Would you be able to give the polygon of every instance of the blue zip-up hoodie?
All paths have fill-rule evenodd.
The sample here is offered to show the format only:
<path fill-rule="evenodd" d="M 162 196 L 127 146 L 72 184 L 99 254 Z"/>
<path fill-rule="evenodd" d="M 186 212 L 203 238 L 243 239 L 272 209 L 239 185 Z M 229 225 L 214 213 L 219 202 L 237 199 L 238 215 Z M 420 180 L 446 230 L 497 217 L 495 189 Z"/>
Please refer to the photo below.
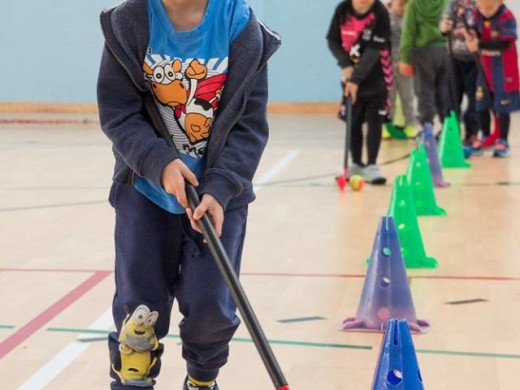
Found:
<path fill-rule="evenodd" d="M 161 174 L 166 165 L 180 156 L 173 145 L 154 101 L 150 87 L 143 77 L 142 67 L 149 39 L 149 28 L 147 0 L 128 0 L 117 6 L 101 13 L 101 24 L 105 39 L 105 46 L 102 57 L 98 82 L 98 103 L 101 127 L 113 144 L 115 163 L 113 180 L 122 183 L 130 183 L 135 173 L 161 186 Z M 252 12 L 249 22 L 230 47 L 228 77 L 213 124 L 207 151 L 207 168 L 200 182 L 199 194 L 208 193 L 215 197 L 225 209 L 240 207 L 253 201 L 255 197 L 252 186 L 252 179 L 257 168 L 268 138 L 267 107 L 267 61 L 281 45 L 280 37 L 261 23 Z"/>

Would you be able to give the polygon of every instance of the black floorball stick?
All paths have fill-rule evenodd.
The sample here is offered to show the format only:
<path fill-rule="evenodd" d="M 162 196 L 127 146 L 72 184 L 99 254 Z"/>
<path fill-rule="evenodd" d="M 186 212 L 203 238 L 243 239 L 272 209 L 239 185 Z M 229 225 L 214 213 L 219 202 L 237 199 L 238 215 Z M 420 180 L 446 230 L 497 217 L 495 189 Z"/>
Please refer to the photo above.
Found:
<path fill-rule="evenodd" d="M 344 152 L 343 171 L 342 175 L 336 176 L 336 181 L 340 190 L 343 191 L 348 181 L 348 174 L 349 154 L 351 141 L 352 125 L 352 100 L 350 96 L 346 96 L 348 97 L 344 97 L 344 104 L 342 108 L 345 111 L 344 114 L 346 125 L 345 147 Z"/>
<path fill-rule="evenodd" d="M 263 362 L 271 378 L 276 390 L 290 390 L 286 380 L 253 310 L 236 274 L 232 266 L 226 251 L 213 226 L 208 215 L 204 214 L 200 221 L 198 222 L 208 246 L 213 256 L 218 268 L 230 291 L 234 301 L 240 312 Z M 200 199 L 194 186 L 186 181 L 186 191 L 189 203 L 192 210 L 196 209 L 200 203 Z"/>
<path fill-rule="evenodd" d="M 459 94 L 459 90 L 455 70 L 455 60 L 453 52 L 453 39 L 450 31 L 447 36 L 448 40 L 448 50 L 449 66 L 448 70 L 449 78 L 449 91 L 448 95 L 450 100 L 449 105 L 450 103 L 449 111 L 454 111 L 458 119 L 461 109 L 458 99 Z"/>

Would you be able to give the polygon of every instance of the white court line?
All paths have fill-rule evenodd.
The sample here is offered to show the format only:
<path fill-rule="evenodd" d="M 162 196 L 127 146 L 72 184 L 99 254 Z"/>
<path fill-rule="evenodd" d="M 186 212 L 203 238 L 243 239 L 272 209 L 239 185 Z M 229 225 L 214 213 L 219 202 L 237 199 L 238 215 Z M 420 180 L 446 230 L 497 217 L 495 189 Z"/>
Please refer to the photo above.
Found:
<path fill-rule="evenodd" d="M 261 189 L 263 184 L 267 183 L 273 177 L 286 167 L 290 162 L 296 158 L 299 153 L 298 151 L 293 150 L 289 152 L 280 160 L 265 173 L 257 180 L 254 181 L 254 190 L 256 194 Z"/>
<path fill-rule="evenodd" d="M 51 360 L 40 369 L 18 388 L 18 390 L 38 390 L 42 389 L 58 376 L 62 372 L 92 344 L 84 342 L 93 337 L 92 334 L 86 334 L 77 335 L 77 341 L 73 342 L 63 349 Z M 109 309 L 92 323 L 87 329 L 92 330 L 109 329 L 113 322 L 111 309 Z"/>

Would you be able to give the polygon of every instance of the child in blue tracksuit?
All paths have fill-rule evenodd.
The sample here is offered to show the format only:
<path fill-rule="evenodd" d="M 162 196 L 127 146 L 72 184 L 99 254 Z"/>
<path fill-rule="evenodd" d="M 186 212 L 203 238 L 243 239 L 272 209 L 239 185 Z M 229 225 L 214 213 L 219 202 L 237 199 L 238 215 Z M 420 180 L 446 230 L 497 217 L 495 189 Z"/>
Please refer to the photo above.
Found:
<path fill-rule="evenodd" d="M 98 104 L 102 129 L 114 145 L 115 169 L 109 199 L 116 213 L 115 240 L 115 275 L 116 289 L 113 301 L 113 315 L 117 331 L 109 335 L 112 389 L 152 389 L 159 371 L 163 346 L 159 341 L 168 334 L 172 305 L 176 299 L 183 318 L 179 325 L 182 342 L 182 354 L 188 366 L 183 390 L 218 390 L 216 379 L 220 369 L 227 361 L 230 341 L 239 324 L 235 304 L 197 225 L 203 214 L 208 213 L 237 273 L 239 272 L 246 225 L 248 204 L 255 199 L 251 182 L 268 138 L 266 114 L 267 98 L 267 61 L 280 45 L 280 38 L 258 21 L 244 0 L 197 1 L 185 0 L 129 0 L 101 14 L 101 21 L 105 42 L 98 80 Z M 185 190 L 185 180 L 195 185 L 201 197 L 201 204 L 194 210 L 189 210 Z"/>

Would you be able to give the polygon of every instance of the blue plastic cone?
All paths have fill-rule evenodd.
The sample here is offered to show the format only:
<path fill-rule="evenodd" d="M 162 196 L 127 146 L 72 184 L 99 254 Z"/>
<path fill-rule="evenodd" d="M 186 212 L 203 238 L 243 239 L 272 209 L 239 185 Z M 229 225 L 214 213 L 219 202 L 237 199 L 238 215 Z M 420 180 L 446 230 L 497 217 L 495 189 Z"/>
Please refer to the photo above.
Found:
<path fill-rule="evenodd" d="M 433 133 L 433 128 L 431 123 L 426 123 L 423 127 L 421 135 L 421 141 L 424 145 L 426 149 L 427 153 L 430 170 L 434 184 L 435 188 L 445 188 L 450 186 L 450 183 L 446 182 L 443 177 L 442 169 L 439 161 L 438 154 L 435 137 Z"/>
<path fill-rule="evenodd" d="M 424 387 L 410 331 L 407 322 L 403 320 L 392 319 L 389 323 L 381 349 L 373 383 L 372 390 L 423 390 Z"/>
<path fill-rule="evenodd" d="M 395 318 L 404 319 L 408 321 L 412 330 L 418 332 L 426 332 L 430 326 L 427 321 L 417 319 L 410 290 L 400 244 L 393 216 L 386 216 L 381 218 L 374 244 L 356 316 L 345 319 L 342 324 L 342 330 L 351 331 L 384 331 L 390 319 Z"/>

